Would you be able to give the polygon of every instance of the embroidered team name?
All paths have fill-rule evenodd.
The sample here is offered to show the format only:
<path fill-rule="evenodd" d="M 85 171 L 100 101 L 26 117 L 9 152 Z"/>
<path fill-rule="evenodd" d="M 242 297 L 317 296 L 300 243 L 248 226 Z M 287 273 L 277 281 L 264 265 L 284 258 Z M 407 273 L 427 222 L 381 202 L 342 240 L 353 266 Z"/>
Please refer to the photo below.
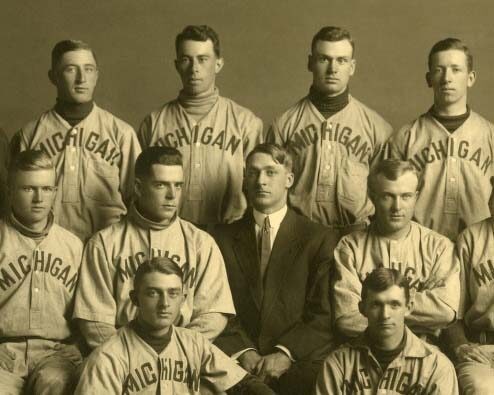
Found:
<path fill-rule="evenodd" d="M 411 373 L 401 371 L 401 368 L 388 368 L 384 373 L 379 382 L 377 388 L 384 390 L 393 391 L 400 394 L 415 395 L 423 395 L 434 392 L 436 388 L 435 384 L 427 391 L 421 383 L 412 383 L 413 378 Z M 373 386 L 370 374 L 367 369 L 363 368 L 358 371 L 350 380 L 345 379 L 343 383 L 342 392 L 346 394 L 353 394 L 364 393 L 365 391 L 373 388 Z"/>
<path fill-rule="evenodd" d="M 206 127 L 200 130 L 198 125 L 196 125 L 189 135 L 186 129 L 183 127 L 176 129 L 172 132 L 167 133 L 156 141 L 156 145 L 178 148 L 187 145 L 199 143 L 220 149 L 224 151 L 230 151 L 233 156 L 240 145 L 241 139 L 233 135 L 228 136 L 225 130 L 221 130 L 218 134 L 210 127 Z"/>
<path fill-rule="evenodd" d="M 494 262 L 490 259 L 488 259 L 484 262 L 482 262 L 475 267 L 472 267 L 472 272 L 475 279 L 479 287 L 484 286 L 490 283 L 494 278 Z"/>
<path fill-rule="evenodd" d="M 159 381 L 172 381 L 186 384 L 188 388 L 199 391 L 200 375 L 196 369 L 192 369 L 186 362 L 179 360 L 174 360 L 170 358 L 158 358 L 158 372 L 155 372 L 151 363 L 147 362 L 143 364 L 138 368 L 134 369 L 127 377 L 124 387 L 123 394 L 128 394 L 140 391 L 147 387 L 156 383 L 159 377 Z"/>
<path fill-rule="evenodd" d="M 448 147 L 447 140 L 441 140 L 433 142 L 429 146 L 424 148 L 409 159 L 418 170 L 424 169 L 426 165 L 436 161 L 445 160 L 449 157 L 454 157 L 466 160 L 472 162 L 486 174 L 493 162 L 492 158 L 488 155 L 483 154 L 481 147 L 474 149 L 470 146 L 470 142 L 462 140 L 458 142 L 451 139 Z"/>
<path fill-rule="evenodd" d="M 118 276 L 121 282 L 129 281 L 133 278 L 138 268 L 147 258 L 147 254 L 141 251 L 129 256 L 120 256 L 115 259 L 115 265 Z M 181 263 L 181 258 L 179 255 L 173 254 L 170 251 L 153 248 L 151 249 L 152 257 L 167 257 L 182 267 L 183 275 L 183 284 L 189 288 L 193 288 L 195 285 L 197 274 L 195 268 L 191 268 L 188 262 Z"/>
<path fill-rule="evenodd" d="M 324 122 L 318 127 L 312 123 L 294 133 L 291 138 L 290 145 L 293 148 L 297 151 L 301 151 L 312 145 L 316 144 L 320 140 L 333 141 L 345 146 L 348 152 L 358 158 L 361 163 L 367 163 L 371 154 L 371 148 L 366 141 L 362 141 L 362 137 L 355 132 L 349 127 L 343 125 Z"/>
<path fill-rule="evenodd" d="M 417 271 L 416 269 L 405 264 L 401 262 L 390 262 L 390 268 L 397 270 L 408 280 L 409 287 L 414 288 L 419 292 L 423 290 L 425 286 L 426 281 L 420 279 L 417 275 Z M 362 274 L 360 280 L 362 283 L 371 272 L 367 272 Z"/>
<path fill-rule="evenodd" d="M 77 282 L 78 273 L 74 271 L 70 265 L 63 263 L 62 259 L 44 251 L 35 250 L 33 259 L 34 271 L 39 271 L 47 273 L 59 281 L 72 293 Z M 0 263 L 2 266 L 0 270 L 0 290 L 5 291 L 23 280 L 31 270 L 31 266 L 26 255 L 22 255 L 12 262 L 4 262 L 6 258 L 5 255 L 0 256 Z"/>
<path fill-rule="evenodd" d="M 38 149 L 45 151 L 50 157 L 53 157 L 65 150 L 65 147 L 79 147 L 100 156 L 104 160 L 113 165 L 118 164 L 121 153 L 120 152 L 110 139 L 103 139 L 100 134 L 94 131 L 90 132 L 86 140 L 83 140 L 84 128 L 75 128 L 78 133 L 74 134 L 68 133 L 67 132 L 65 138 L 61 132 L 56 133 L 39 143 Z"/>

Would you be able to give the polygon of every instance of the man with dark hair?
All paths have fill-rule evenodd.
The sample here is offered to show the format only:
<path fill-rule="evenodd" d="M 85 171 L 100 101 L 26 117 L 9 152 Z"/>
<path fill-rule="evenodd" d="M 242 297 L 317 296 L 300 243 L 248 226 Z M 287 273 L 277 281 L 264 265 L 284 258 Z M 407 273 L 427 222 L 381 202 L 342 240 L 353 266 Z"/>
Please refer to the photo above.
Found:
<path fill-rule="evenodd" d="M 229 225 L 221 225 L 216 231 L 215 236 L 224 257 L 237 315 L 229 321 L 226 330 L 216 339 L 216 344 L 248 371 L 266 381 L 279 394 L 311 394 L 320 365 L 332 347 L 331 312 L 329 297 L 329 273 L 332 254 L 337 238 L 328 229 L 294 213 L 286 204 L 288 190 L 293 183 L 292 158 L 284 148 L 273 144 L 262 144 L 255 147 L 247 158 L 244 184 L 251 208 L 241 220 Z"/>
<path fill-rule="evenodd" d="M 57 100 L 54 108 L 44 113 L 37 119 L 29 123 L 16 134 L 11 142 L 13 152 L 36 148 L 45 151 L 52 159 L 57 169 L 57 180 L 58 192 L 54 207 L 55 222 L 71 231 L 85 241 L 95 232 L 119 220 L 127 211 L 126 207 L 132 194 L 133 186 L 133 164 L 141 149 L 135 133 L 131 126 L 96 105 L 93 98 L 99 74 L 98 67 L 93 50 L 85 42 L 73 40 L 65 40 L 57 43 L 52 52 L 52 65 L 48 74 L 51 82 L 57 88 Z"/>
<path fill-rule="evenodd" d="M 458 386 L 454 369 L 450 361 L 436 348 L 422 341 L 407 328 L 405 321 L 413 309 L 413 304 L 408 287 L 408 281 L 396 269 L 377 268 L 367 276 L 362 285 L 362 300 L 359 304 L 360 312 L 369 320 L 366 332 L 358 338 L 337 348 L 326 360 L 318 377 L 315 394 L 320 395 L 347 394 L 360 394 L 367 395 L 384 393 L 458 395 Z"/>
<path fill-rule="evenodd" d="M 295 210 L 313 220 L 338 231 L 342 235 L 356 229 L 364 229 L 368 222 L 368 218 L 373 212 L 373 206 L 367 195 L 366 187 L 368 171 L 377 164 L 380 158 L 384 144 L 392 133 L 391 126 L 375 112 L 354 98 L 349 93 L 348 83 L 355 70 L 354 43 L 349 32 L 339 27 L 328 26 L 323 28 L 314 36 L 308 61 L 308 70 L 314 75 L 309 94 L 281 115 L 275 119 L 268 133 L 267 140 L 292 149 L 294 153 L 295 173 L 295 183 L 289 194 L 289 203 Z"/>
<path fill-rule="evenodd" d="M 215 83 L 217 74 L 221 71 L 224 62 L 221 56 L 218 35 L 208 25 L 188 26 L 176 37 L 176 54 L 175 67 L 181 79 L 183 87 L 179 94 L 178 98 L 166 104 L 146 117 L 142 123 L 138 134 L 143 149 L 150 146 L 169 146 L 177 149 L 183 154 L 185 179 L 181 212 L 183 218 L 202 227 L 219 223 L 229 223 L 241 217 L 247 205 L 242 190 L 242 178 L 245 158 L 255 145 L 262 141 L 262 121 L 249 110 L 220 95 Z"/>
<path fill-rule="evenodd" d="M 362 282 L 368 274 L 376 268 L 382 266 L 399 270 L 408 280 L 414 293 L 414 310 L 406 318 L 407 325 L 416 333 L 435 341 L 441 330 L 455 320 L 459 302 L 459 268 L 454 259 L 453 243 L 445 237 L 411 220 L 413 216 L 415 204 L 419 191 L 419 175 L 411 163 L 392 159 L 382 160 L 369 177 L 369 194 L 375 207 L 376 212 L 368 229 L 351 233 L 341 239 L 335 250 L 336 281 L 334 285 L 335 311 L 335 325 L 345 336 L 355 336 L 363 332 L 367 326 L 367 318 L 358 310 Z"/>
<path fill-rule="evenodd" d="M 184 291 L 186 297 L 175 325 L 198 330 L 209 339 L 213 339 L 224 329 L 228 316 L 235 313 L 222 256 L 212 237 L 179 217 L 178 211 L 184 180 L 181 153 L 172 147 L 151 147 L 144 150 L 136 160 L 135 203 L 130 207 L 128 216 L 121 221 L 95 234 L 86 245 L 75 302 L 74 315 L 89 346 L 93 348 L 101 344 L 135 317 L 136 309 L 128 297 L 136 270 L 146 259 L 162 256 L 168 257 L 180 266 L 184 274 Z"/>
<path fill-rule="evenodd" d="M 8 178 L 9 214 L 0 224 L 0 393 L 5 394 L 72 394 L 75 367 L 83 360 L 75 344 L 72 329 L 70 325 L 74 293 L 76 287 L 83 246 L 80 240 L 73 234 L 53 223 L 52 205 L 56 194 L 56 182 L 55 167 L 47 154 L 42 151 L 26 150 L 14 157 L 10 164 Z"/>
<path fill-rule="evenodd" d="M 225 391 L 229 394 L 274 394 L 269 388 L 251 376 L 199 333 L 185 328 L 176 327 L 174 323 L 180 315 L 181 307 L 184 302 L 184 275 L 180 266 L 167 257 L 156 257 L 142 263 L 137 270 L 134 279 L 134 288 L 130 292 L 130 298 L 137 311 L 137 317 L 121 329 L 103 345 L 93 352 L 86 365 L 75 394 L 124 394 L 132 392 L 172 395 L 195 394 L 203 393 L 201 386 L 204 379 L 217 391 Z"/>
<path fill-rule="evenodd" d="M 468 89 L 474 85 L 476 78 L 472 56 L 466 45 L 460 39 L 448 38 L 435 43 L 428 56 L 429 69 L 426 74 L 427 84 L 434 92 L 434 102 L 431 108 L 412 122 L 401 128 L 390 140 L 390 156 L 411 161 L 415 167 L 423 172 L 425 183 L 417 202 L 415 217 L 418 222 L 446 236 L 455 241 L 459 233 L 468 226 L 490 216 L 489 200 L 492 190 L 490 179 L 494 174 L 494 125 L 470 109 L 467 100 Z"/>

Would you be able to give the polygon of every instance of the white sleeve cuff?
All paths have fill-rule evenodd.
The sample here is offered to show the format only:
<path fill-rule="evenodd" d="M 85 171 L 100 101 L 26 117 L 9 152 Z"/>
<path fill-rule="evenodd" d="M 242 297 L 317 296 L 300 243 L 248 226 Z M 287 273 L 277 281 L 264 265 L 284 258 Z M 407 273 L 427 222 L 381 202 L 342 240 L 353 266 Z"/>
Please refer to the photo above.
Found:
<path fill-rule="evenodd" d="M 277 345 L 274 347 L 278 349 L 287 355 L 291 361 L 291 362 L 295 362 L 295 361 L 292 356 L 291 352 L 285 347 L 282 345 Z"/>
<path fill-rule="evenodd" d="M 250 350 L 258 351 L 254 348 L 246 348 L 232 355 L 231 358 L 234 360 L 238 360 L 239 357 L 246 352 Z"/>

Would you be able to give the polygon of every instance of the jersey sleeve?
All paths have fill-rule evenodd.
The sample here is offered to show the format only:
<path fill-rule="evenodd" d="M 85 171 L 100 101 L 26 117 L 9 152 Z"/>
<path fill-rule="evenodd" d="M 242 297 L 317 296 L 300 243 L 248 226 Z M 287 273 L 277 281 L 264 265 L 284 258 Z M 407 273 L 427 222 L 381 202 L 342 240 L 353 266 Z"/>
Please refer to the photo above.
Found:
<path fill-rule="evenodd" d="M 468 283 L 469 285 L 469 268 L 471 264 L 470 260 L 472 255 L 471 246 L 471 235 L 467 228 L 467 230 L 460 234 L 457 240 L 455 252 L 455 258 L 457 261 L 460 272 L 460 299 L 458 313 L 458 319 L 463 319 L 467 310 L 472 303 Z"/>
<path fill-rule="evenodd" d="M 440 354 L 437 358 L 437 362 L 430 377 L 424 392 L 431 395 L 458 395 L 459 393 L 457 376 L 452 363 L 444 355 Z"/>
<path fill-rule="evenodd" d="M 367 319 L 359 312 L 358 305 L 361 300 L 361 293 L 362 287 L 360 279 L 357 272 L 354 252 L 352 251 L 350 239 L 344 237 L 339 243 L 334 252 L 335 264 L 335 279 L 333 291 L 334 295 L 335 317 L 335 322 L 337 329 L 341 331 L 344 335 L 354 337 L 363 332 L 367 326 Z"/>
<path fill-rule="evenodd" d="M 140 145 L 143 150 L 149 147 L 151 142 L 152 126 L 152 116 L 148 114 L 142 122 L 137 133 L 137 135 Z"/>
<path fill-rule="evenodd" d="M 374 150 L 370 158 L 369 167 L 371 172 L 387 155 L 387 149 L 388 149 L 386 144 L 392 134 L 393 130 L 390 124 L 381 118 L 378 123 L 375 124 L 376 130 L 376 135 L 374 147 Z"/>
<path fill-rule="evenodd" d="M 340 363 L 334 352 L 328 356 L 324 362 L 320 371 L 317 378 L 315 390 L 315 395 L 324 395 L 343 394 L 343 390 L 344 376 L 343 368 Z"/>
<path fill-rule="evenodd" d="M 221 252 L 211 236 L 205 234 L 201 244 L 198 246 L 197 257 L 197 283 L 194 296 L 194 305 L 191 320 L 187 327 L 196 329 L 210 339 L 216 338 L 223 329 L 226 324 L 226 318 L 221 328 L 215 328 L 214 322 L 205 321 L 202 316 L 212 313 L 217 313 L 234 315 L 235 313 L 231 292 L 228 281 L 224 262 Z"/>
<path fill-rule="evenodd" d="M 406 149 L 408 138 L 410 134 L 410 125 L 405 125 L 399 130 L 390 137 L 386 145 L 386 156 L 390 158 L 404 160 L 408 159 L 407 149 Z"/>
<path fill-rule="evenodd" d="M 257 145 L 263 142 L 263 122 L 257 117 L 253 115 L 251 119 L 247 121 L 245 128 L 246 129 L 243 136 L 243 144 L 244 162 L 248 155 L 254 148 Z"/>
<path fill-rule="evenodd" d="M 279 130 L 277 121 L 275 120 L 271 126 L 267 129 L 265 141 L 268 143 L 272 143 L 277 144 L 281 146 L 284 146 L 284 142 L 280 130 Z"/>
<path fill-rule="evenodd" d="M 120 189 L 123 199 L 127 207 L 129 207 L 134 191 L 134 168 L 135 162 L 141 151 L 140 144 L 134 130 L 129 126 L 122 135 L 123 136 L 120 141 L 120 148 L 122 155 L 120 165 L 119 167 Z"/>
<path fill-rule="evenodd" d="M 84 250 L 78 286 L 75 297 L 74 318 L 85 319 L 83 320 L 102 322 L 108 324 L 115 325 L 117 307 L 114 297 L 114 276 L 111 269 L 112 263 L 105 250 L 100 234 L 96 233 L 88 242 Z"/>
<path fill-rule="evenodd" d="M 99 352 L 97 350 L 91 354 L 87 361 L 75 391 L 75 395 L 96 394 L 122 394 L 124 382 L 126 377 L 125 368 L 119 360 L 110 353 Z"/>
<path fill-rule="evenodd" d="M 203 352 L 201 360 L 201 377 L 208 381 L 218 391 L 224 391 L 232 387 L 242 380 L 246 376 L 247 372 L 218 348 L 207 340 L 203 338 Z"/>
<path fill-rule="evenodd" d="M 434 247 L 434 259 L 435 263 L 429 279 L 431 285 L 425 285 L 425 289 L 415 293 L 414 300 L 414 307 L 412 313 L 407 320 L 407 324 L 412 328 L 416 325 L 434 330 L 443 328 L 454 321 L 458 310 L 460 282 L 459 277 L 459 269 L 457 262 L 454 258 L 454 248 L 453 244 L 447 241 L 446 245 Z"/>

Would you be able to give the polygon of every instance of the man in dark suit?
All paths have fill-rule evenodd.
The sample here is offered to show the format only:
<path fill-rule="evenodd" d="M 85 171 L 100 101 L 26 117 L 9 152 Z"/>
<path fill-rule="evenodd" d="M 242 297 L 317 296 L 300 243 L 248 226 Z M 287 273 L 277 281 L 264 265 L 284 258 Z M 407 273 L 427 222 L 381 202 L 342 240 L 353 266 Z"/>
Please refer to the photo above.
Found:
<path fill-rule="evenodd" d="M 312 394 L 319 367 L 333 345 L 329 288 L 329 274 L 332 255 L 337 239 L 330 231 L 287 208 L 287 193 L 293 183 L 292 158 L 286 150 L 275 144 L 259 144 L 246 158 L 245 187 L 251 208 L 242 219 L 229 225 L 220 225 L 214 233 L 224 258 L 237 316 L 230 320 L 223 334 L 216 340 L 216 344 L 248 371 L 262 378 L 279 394 Z"/>

